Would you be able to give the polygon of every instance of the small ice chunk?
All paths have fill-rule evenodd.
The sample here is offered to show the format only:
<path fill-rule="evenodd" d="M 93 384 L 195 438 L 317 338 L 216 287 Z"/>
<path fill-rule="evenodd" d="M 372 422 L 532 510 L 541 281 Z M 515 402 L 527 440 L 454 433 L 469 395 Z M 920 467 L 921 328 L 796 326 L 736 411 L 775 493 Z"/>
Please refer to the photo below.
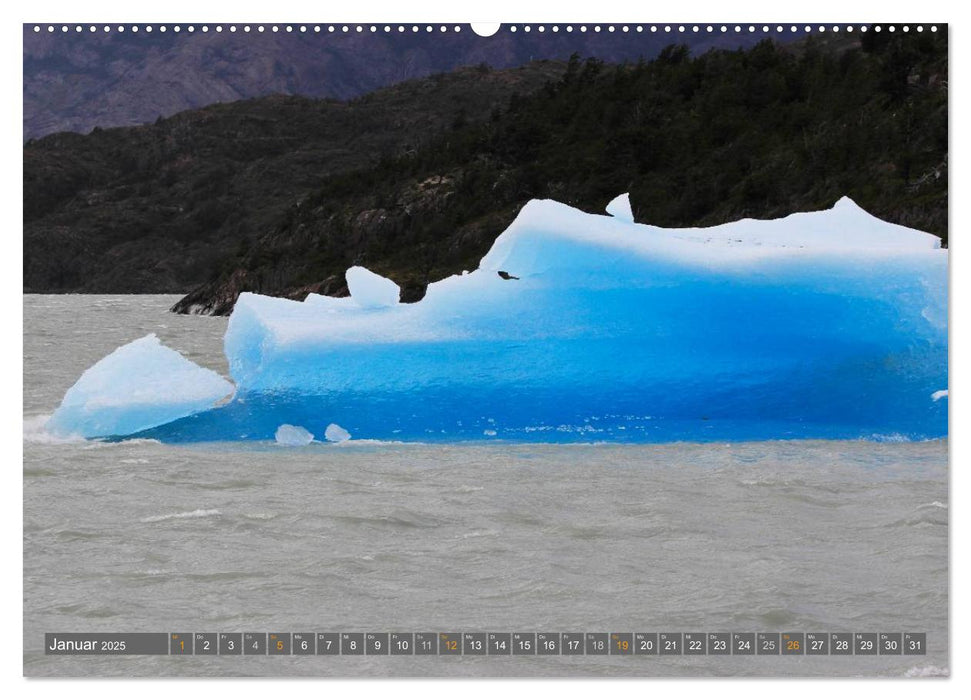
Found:
<path fill-rule="evenodd" d="M 614 198 L 606 207 L 606 212 L 617 219 L 632 223 L 634 223 L 634 218 L 629 198 L 629 193 L 624 193 Z"/>
<path fill-rule="evenodd" d="M 948 398 L 948 390 L 941 390 L 934 392 L 931 396 L 932 400 L 936 402 L 943 398 Z"/>
<path fill-rule="evenodd" d="M 325 437 L 328 441 L 337 443 L 349 440 L 351 436 L 349 432 L 337 424 L 332 423 L 327 426 L 325 433 Z"/>
<path fill-rule="evenodd" d="M 177 352 L 163 345 L 155 334 L 149 334 L 117 349 L 84 372 L 77 382 L 67 391 L 60 405 L 46 426 L 52 435 L 77 435 L 88 438 L 128 435 L 157 426 L 212 408 L 235 391 L 233 385 L 214 371 L 198 366 Z"/>
<path fill-rule="evenodd" d="M 300 426 L 296 426 L 288 424 L 282 424 L 277 429 L 275 435 L 275 439 L 278 444 L 286 446 L 295 447 L 304 446 L 313 441 L 314 437 L 312 433 Z"/>
<path fill-rule="evenodd" d="M 391 280 L 376 274 L 361 266 L 355 266 L 348 269 L 345 276 L 352 299 L 364 308 L 382 308 L 395 306 L 400 301 L 400 287 Z"/>

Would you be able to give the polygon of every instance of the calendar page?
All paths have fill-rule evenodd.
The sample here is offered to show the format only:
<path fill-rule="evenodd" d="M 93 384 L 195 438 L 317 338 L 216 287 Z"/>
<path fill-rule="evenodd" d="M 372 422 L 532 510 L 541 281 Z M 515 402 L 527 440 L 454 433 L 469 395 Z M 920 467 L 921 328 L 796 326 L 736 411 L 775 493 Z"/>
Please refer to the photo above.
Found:
<path fill-rule="evenodd" d="M 918 677 L 949 676 L 948 577 L 948 25 L 939 23 L 365 23 L 164 23 L 30 23 L 23 25 L 23 673 L 32 677 L 147 676 Z"/>

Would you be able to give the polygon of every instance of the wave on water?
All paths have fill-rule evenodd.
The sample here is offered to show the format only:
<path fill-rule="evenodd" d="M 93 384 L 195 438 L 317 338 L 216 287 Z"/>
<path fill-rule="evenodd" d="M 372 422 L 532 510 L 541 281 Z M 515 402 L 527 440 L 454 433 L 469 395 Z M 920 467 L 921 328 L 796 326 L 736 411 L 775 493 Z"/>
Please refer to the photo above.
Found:
<path fill-rule="evenodd" d="M 139 520 L 143 523 L 153 523 L 165 521 L 172 519 L 202 518 L 221 515 L 220 511 L 215 509 L 198 509 L 194 511 L 166 514 L 157 516 L 152 516 Z"/>
<path fill-rule="evenodd" d="M 883 443 L 900 443 L 913 442 L 914 440 L 904 435 L 897 433 L 891 434 L 872 434 L 869 436 L 862 439 L 865 441 Z"/>
<path fill-rule="evenodd" d="M 120 441 L 92 440 L 85 440 L 86 444 L 81 448 L 87 450 L 121 447 L 128 447 L 142 445 L 159 445 L 163 444 L 159 440 L 147 438 L 134 438 Z"/>
<path fill-rule="evenodd" d="M 253 442 L 225 440 L 202 441 L 181 446 L 189 449 L 206 450 L 220 452 L 265 452 L 270 451 L 282 453 L 295 453 L 312 452 L 316 454 L 324 453 L 334 449 L 348 449 L 374 447 L 415 447 L 428 446 L 433 443 L 411 442 L 389 440 L 367 439 L 350 439 L 340 442 L 331 442 L 315 440 L 303 445 L 289 445 L 281 444 L 275 441 L 251 441 Z M 148 442 L 163 444 L 159 441 L 152 439 L 139 439 Z M 119 444 L 131 444 L 136 441 L 127 441 Z"/>
<path fill-rule="evenodd" d="M 332 447 L 346 448 L 360 446 L 371 446 L 411 445 L 423 445 L 427 443 L 415 442 L 407 442 L 395 440 L 363 439 L 357 439 L 351 438 L 351 439 L 326 444 Z"/>
<path fill-rule="evenodd" d="M 74 444 L 83 445 L 82 450 L 109 448 L 116 446 L 124 446 L 129 447 L 135 445 L 161 444 L 159 440 L 148 438 L 136 438 L 112 441 L 96 439 L 87 439 L 80 435 L 67 435 L 50 433 L 47 429 L 47 424 L 52 414 L 41 414 L 23 417 L 23 439 L 25 443 L 54 445 L 63 444 Z"/>
<path fill-rule="evenodd" d="M 55 435 L 47 431 L 46 426 L 52 414 L 40 414 L 42 415 L 26 416 L 23 419 L 23 439 L 25 443 L 46 444 L 58 444 L 81 443 L 85 442 L 85 438 L 79 435 Z"/>

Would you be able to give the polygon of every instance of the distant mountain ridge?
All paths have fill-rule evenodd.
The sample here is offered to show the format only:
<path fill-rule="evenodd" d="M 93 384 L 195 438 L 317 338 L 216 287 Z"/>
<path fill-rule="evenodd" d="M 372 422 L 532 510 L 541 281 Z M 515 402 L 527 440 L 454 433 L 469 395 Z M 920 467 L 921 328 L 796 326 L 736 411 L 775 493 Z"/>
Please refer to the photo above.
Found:
<path fill-rule="evenodd" d="M 140 125 L 193 108 L 274 94 L 350 99 L 399 82 L 484 63 L 495 69 L 515 67 L 537 60 L 567 60 L 574 52 L 612 62 L 653 58 L 672 40 L 688 42 L 696 54 L 712 48 L 750 47 L 763 37 L 760 33 L 705 33 L 676 36 L 663 32 L 581 31 L 510 32 L 505 28 L 492 37 L 479 37 L 466 25 L 443 33 L 405 32 L 335 31 L 279 32 L 207 31 L 161 31 L 118 32 L 116 24 L 106 34 L 99 23 L 97 31 L 61 32 L 33 31 L 34 24 L 24 25 L 24 141 L 64 130 L 87 134 L 94 128 Z M 793 35 L 782 34 L 781 41 L 792 41 Z"/>

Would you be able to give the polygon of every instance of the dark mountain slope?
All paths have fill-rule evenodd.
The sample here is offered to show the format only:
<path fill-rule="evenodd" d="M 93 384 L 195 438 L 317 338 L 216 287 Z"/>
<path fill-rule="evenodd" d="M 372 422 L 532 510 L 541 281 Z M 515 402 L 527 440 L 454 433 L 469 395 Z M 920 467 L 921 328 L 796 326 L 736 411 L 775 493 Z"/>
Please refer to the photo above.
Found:
<path fill-rule="evenodd" d="M 397 85 L 349 102 L 275 96 L 187 111 L 149 126 L 98 130 L 86 136 L 64 132 L 31 142 L 24 147 L 24 290 L 43 292 L 184 292 L 209 280 L 226 258 L 278 227 L 289 209 L 336 173 L 370 167 L 382 157 L 391 158 L 422 148 L 444 130 L 483 119 L 515 93 L 530 93 L 563 74 L 564 64 L 541 62 L 519 69 L 495 72 L 485 67 L 463 69 Z"/>

